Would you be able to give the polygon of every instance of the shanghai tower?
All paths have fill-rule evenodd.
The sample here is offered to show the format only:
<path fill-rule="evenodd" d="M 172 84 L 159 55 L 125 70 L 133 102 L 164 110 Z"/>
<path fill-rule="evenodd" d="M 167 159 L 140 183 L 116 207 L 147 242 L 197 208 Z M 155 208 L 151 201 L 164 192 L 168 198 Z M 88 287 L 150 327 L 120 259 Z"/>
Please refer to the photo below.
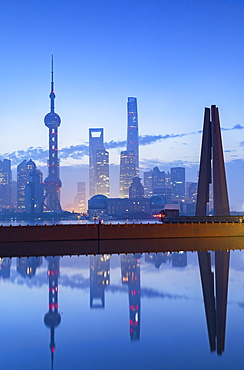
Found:
<path fill-rule="evenodd" d="M 130 97 L 128 98 L 127 109 L 128 118 L 127 139 L 127 151 L 134 151 L 135 157 L 136 173 L 138 177 L 139 174 L 139 157 L 138 136 L 138 124 L 137 103 L 137 99 L 134 97 Z"/>
<path fill-rule="evenodd" d="M 52 59 L 51 82 L 51 91 L 49 96 L 51 101 L 50 112 L 45 116 L 44 121 L 49 130 L 49 148 L 48 171 L 48 177 L 44 180 L 45 192 L 44 205 L 47 210 L 52 212 L 55 211 L 61 211 L 60 198 L 60 190 L 62 186 L 61 180 L 59 178 L 59 170 L 58 147 L 58 128 L 61 124 L 61 120 L 58 114 L 54 110 L 54 103 L 55 95 L 54 91 L 53 68 L 53 57 Z"/>

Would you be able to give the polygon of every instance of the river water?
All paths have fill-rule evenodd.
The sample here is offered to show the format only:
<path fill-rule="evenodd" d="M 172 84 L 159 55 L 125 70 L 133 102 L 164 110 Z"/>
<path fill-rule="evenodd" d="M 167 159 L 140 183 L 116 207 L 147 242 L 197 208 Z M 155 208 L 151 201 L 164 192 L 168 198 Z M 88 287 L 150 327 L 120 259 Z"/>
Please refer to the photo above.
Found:
<path fill-rule="evenodd" d="M 1 323 L 0 337 L 1 349 L 1 369 L 54 369 L 58 370 L 97 369 L 243 369 L 244 315 L 244 251 L 224 252 L 153 253 L 149 254 L 57 257 L 6 258 L 0 259 Z M 12 220 L 11 222 L 0 222 L 5 226 L 11 224 L 15 226 L 19 225 L 52 224 L 58 222 L 21 222 Z M 59 223 L 77 223 L 77 221 L 63 221 Z M 146 220 L 142 223 L 156 222 Z M 114 223 L 122 221 L 108 221 Z"/>
<path fill-rule="evenodd" d="M 211 274 L 206 270 L 201 277 L 199 269 L 199 260 L 197 252 L 154 254 L 56 257 L 6 258 L 0 260 L 1 322 L 0 338 L 1 348 L 1 369 L 53 369 L 60 370 L 73 369 L 243 369 L 244 317 L 244 251 L 230 251 L 230 267 L 221 265 L 228 275 L 227 284 L 221 272 L 219 282 L 215 283 L 216 275 L 216 255 L 209 253 Z M 223 285 L 228 299 L 223 293 L 219 298 Z M 222 327 L 216 331 L 217 323 Z M 226 313 L 222 310 L 221 306 L 226 307 Z"/>

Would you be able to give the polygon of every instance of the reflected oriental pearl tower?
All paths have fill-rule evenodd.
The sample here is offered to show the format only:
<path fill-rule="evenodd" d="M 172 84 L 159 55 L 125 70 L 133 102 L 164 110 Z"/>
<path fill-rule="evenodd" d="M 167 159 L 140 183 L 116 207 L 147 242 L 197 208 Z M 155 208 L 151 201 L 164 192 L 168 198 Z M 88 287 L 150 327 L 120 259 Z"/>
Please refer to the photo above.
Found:
<path fill-rule="evenodd" d="M 62 186 L 61 180 L 59 178 L 59 170 L 58 147 L 58 128 L 61 124 L 61 120 L 58 114 L 54 112 L 54 103 L 55 95 L 54 91 L 53 70 L 53 55 L 52 57 L 51 82 L 51 91 L 49 96 L 51 101 L 50 112 L 45 116 L 44 121 L 45 125 L 49 128 L 49 149 L 48 172 L 48 176 L 45 180 L 44 183 L 46 194 L 45 192 L 44 205 L 48 211 L 61 211 L 60 198 L 60 190 Z"/>

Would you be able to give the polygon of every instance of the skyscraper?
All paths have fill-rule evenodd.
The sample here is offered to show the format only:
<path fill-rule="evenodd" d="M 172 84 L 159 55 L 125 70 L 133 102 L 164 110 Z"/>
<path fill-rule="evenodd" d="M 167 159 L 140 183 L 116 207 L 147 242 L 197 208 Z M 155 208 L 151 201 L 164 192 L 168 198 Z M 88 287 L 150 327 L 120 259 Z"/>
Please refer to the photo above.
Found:
<path fill-rule="evenodd" d="M 27 183 L 25 189 L 25 211 L 28 213 L 39 213 L 43 212 L 44 187 L 44 185 L 42 182 L 42 173 L 36 169 L 33 169 L 29 174 L 28 182 Z"/>
<path fill-rule="evenodd" d="M 151 170 L 143 173 L 144 179 L 144 193 L 145 197 L 151 197 L 153 194 L 153 179 L 152 181 L 153 175 L 153 171 Z"/>
<path fill-rule="evenodd" d="M 74 199 L 74 204 L 75 212 L 79 212 L 80 213 L 86 212 L 87 208 L 86 205 L 86 199 L 85 186 L 85 182 L 78 182 L 77 185 L 77 193 Z"/>
<path fill-rule="evenodd" d="M 141 183 L 141 179 L 138 177 L 134 177 L 130 186 L 129 191 L 129 198 L 140 198 L 144 197 L 144 189 L 142 184 Z"/>
<path fill-rule="evenodd" d="M 144 187 L 145 195 L 146 197 L 150 197 L 154 195 L 162 197 L 165 201 L 166 203 L 170 203 L 172 198 L 170 182 L 170 177 L 169 173 L 162 171 L 160 171 L 158 167 L 154 167 L 152 171 L 144 172 Z"/>
<path fill-rule="evenodd" d="M 127 109 L 128 118 L 127 137 L 127 151 L 134 151 L 135 157 L 136 176 L 140 175 L 139 174 L 139 157 L 138 136 L 138 122 L 137 103 L 137 99 L 134 97 L 130 97 L 128 98 Z"/>
<path fill-rule="evenodd" d="M 189 201 L 190 200 L 196 201 L 197 197 L 197 191 L 198 183 L 196 182 L 187 182 L 186 185 L 186 197 Z"/>
<path fill-rule="evenodd" d="M 3 159 L 0 163 L 0 210 L 4 208 L 8 208 L 12 206 L 11 200 L 12 180 L 11 161 L 7 159 Z"/>
<path fill-rule="evenodd" d="M 133 178 L 139 176 L 139 160 L 138 137 L 138 126 L 137 103 L 137 99 L 133 97 L 129 97 L 127 104 L 127 114 L 128 118 L 127 131 L 127 150 L 121 152 L 120 165 L 120 177 L 119 194 L 120 198 L 129 197 L 129 188 L 132 182 Z"/>
<path fill-rule="evenodd" d="M 109 152 L 104 149 L 98 149 L 96 153 L 96 192 L 97 194 L 101 194 L 106 196 L 109 197 Z"/>
<path fill-rule="evenodd" d="M 89 131 L 89 167 L 90 197 L 91 197 L 97 194 L 101 194 L 109 197 L 109 153 L 105 150 L 103 140 L 103 128 L 90 128 Z"/>
<path fill-rule="evenodd" d="M 45 204 L 46 208 L 50 211 L 61 211 L 60 198 L 60 190 L 62 186 L 61 180 L 59 178 L 59 170 L 58 147 L 58 128 L 61 124 L 61 120 L 58 114 L 54 110 L 54 98 L 55 100 L 54 86 L 53 73 L 54 75 L 53 66 L 53 58 L 52 58 L 51 81 L 51 91 L 49 96 L 51 101 L 50 112 L 45 116 L 44 121 L 45 125 L 49 128 L 49 148 L 48 171 L 48 176 L 44 182 L 46 192 L 45 197 L 46 202 Z"/>
<path fill-rule="evenodd" d="M 120 179 L 119 194 L 120 198 L 124 198 L 129 197 L 129 188 L 132 182 L 133 178 L 137 176 L 136 171 L 136 160 L 135 156 L 134 151 L 123 151 L 121 152 L 120 163 Z"/>
<path fill-rule="evenodd" d="M 175 168 L 171 168 L 171 176 L 172 194 L 172 198 L 175 199 L 181 200 L 185 199 L 185 168 L 181 167 L 173 167 Z"/>
<path fill-rule="evenodd" d="M 19 211 L 25 212 L 25 190 L 28 180 L 30 172 L 32 172 L 35 168 L 36 170 L 36 165 L 31 159 L 27 161 L 26 160 L 22 161 L 17 167 L 17 207 Z M 42 183 L 42 178 L 41 181 Z"/>

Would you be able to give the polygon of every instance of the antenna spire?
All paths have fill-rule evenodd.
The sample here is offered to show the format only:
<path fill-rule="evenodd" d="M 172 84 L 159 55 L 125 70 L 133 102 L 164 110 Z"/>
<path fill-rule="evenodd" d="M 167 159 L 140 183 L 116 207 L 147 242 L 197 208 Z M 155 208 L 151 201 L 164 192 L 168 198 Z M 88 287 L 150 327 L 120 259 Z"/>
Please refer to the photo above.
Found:
<path fill-rule="evenodd" d="M 54 77 L 53 62 L 53 56 L 52 54 L 51 70 L 51 92 L 49 96 L 51 100 L 51 113 L 54 113 L 54 101 L 55 97 L 54 88 L 54 79 L 53 75 Z"/>
<path fill-rule="evenodd" d="M 53 73 L 54 75 L 53 66 L 53 56 L 52 54 L 52 58 L 51 71 L 51 92 L 54 93 L 54 86 Z"/>

